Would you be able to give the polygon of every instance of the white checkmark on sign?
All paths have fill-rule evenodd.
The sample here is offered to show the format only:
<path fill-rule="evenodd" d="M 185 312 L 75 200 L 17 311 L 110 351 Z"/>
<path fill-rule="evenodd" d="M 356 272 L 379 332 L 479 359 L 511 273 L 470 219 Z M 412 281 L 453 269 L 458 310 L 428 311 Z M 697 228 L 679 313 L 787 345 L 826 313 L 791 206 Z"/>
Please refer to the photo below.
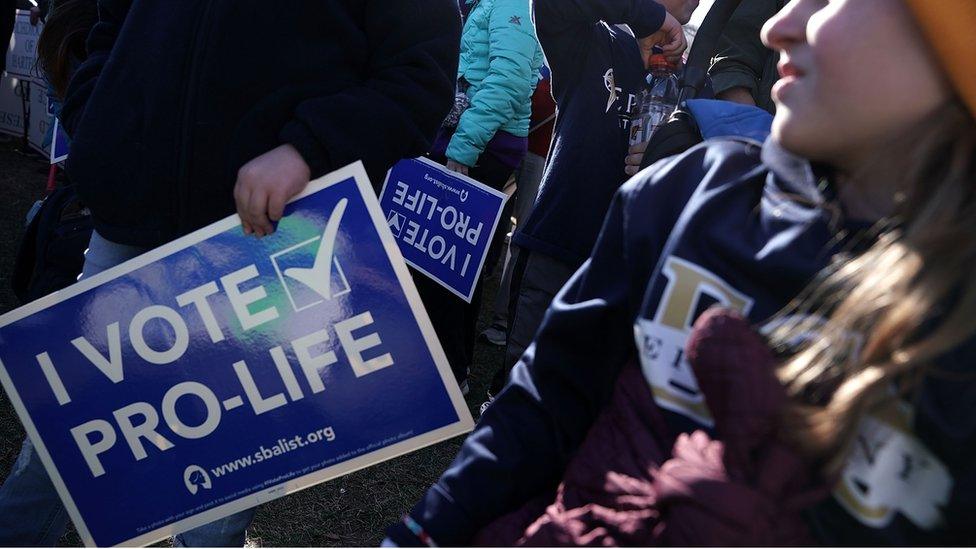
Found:
<path fill-rule="evenodd" d="M 335 245 L 341 220 L 348 202 L 348 199 L 341 199 L 334 209 L 327 223 L 318 247 L 312 268 L 304 268 L 294 267 L 285 269 L 284 275 L 302 283 L 317 293 L 325 299 L 331 299 L 331 289 L 332 267 L 335 249 Z"/>

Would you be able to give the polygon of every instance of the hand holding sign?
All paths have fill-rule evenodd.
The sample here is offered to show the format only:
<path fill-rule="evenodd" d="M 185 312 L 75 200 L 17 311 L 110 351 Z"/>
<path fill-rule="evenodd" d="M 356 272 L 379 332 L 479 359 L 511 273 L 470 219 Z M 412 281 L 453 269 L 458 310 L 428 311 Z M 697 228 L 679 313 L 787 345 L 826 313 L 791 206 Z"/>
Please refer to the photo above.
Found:
<path fill-rule="evenodd" d="M 457 166 L 465 167 L 450 160 L 446 168 L 425 158 L 402 160 L 389 171 L 380 199 L 380 204 L 387 217 L 387 222 L 407 263 L 437 282 L 459 297 L 470 303 L 479 279 L 492 237 L 497 227 L 507 198 L 505 194 L 463 175 L 456 171 Z"/>
<path fill-rule="evenodd" d="M 291 198 L 299 194 L 307 185 L 310 179 L 310 168 L 302 157 L 292 145 L 287 144 L 278 147 L 250 161 L 239 170 L 237 182 L 234 189 L 234 196 L 238 213 L 241 218 L 244 232 L 261 237 L 272 234 L 275 229 L 272 223 L 280 220 L 283 214 L 285 205 Z"/>
<path fill-rule="evenodd" d="M 258 241 L 243 236 L 237 217 L 230 217 L 59 292 L 0 317 L 0 378 L 86 545 L 145 544 L 469 430 L 472 420 L 360 163 L 324 177 L 290 203 L 274 234 Z"/>
<path fill-rule="evenodd" d="M 446 165 L 447 169 L 466 176 L 469 175 L 469 167 L 465 165 L 450 159 L 449 158 Z"/>

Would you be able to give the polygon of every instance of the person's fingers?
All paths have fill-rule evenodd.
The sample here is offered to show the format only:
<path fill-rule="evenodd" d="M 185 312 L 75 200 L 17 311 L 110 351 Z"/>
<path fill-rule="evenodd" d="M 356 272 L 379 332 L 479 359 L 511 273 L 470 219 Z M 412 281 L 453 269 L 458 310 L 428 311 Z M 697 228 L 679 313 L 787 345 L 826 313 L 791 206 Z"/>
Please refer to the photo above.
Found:
<path fill-rule="evenodd" d="M 629 155 L 625 158 L 625 164 L 629 166 L 640 166 L 644 155 L 642 153 Z"/>
<path fill-rule="evenodd" d="M 672 31 L 668 45 L 668 47 L 664 48 L 666 54 L 675 55 L 681 55 L 687 47 L 687 44 L 685 36 L 680 26 L 673 31 Z"/>
<path fill-rule="evenodd" d="M 238 182 L 234 189 L 234 197 L 238 215 L 241 220 L 243 232 L 248 235 L 253 234 L 253 228 L 249 220 L 249 216 L 247 210 L 250 193 L 248 189 L 242 184 Z"/>
<path fill-rule="evenodd" d="M 466 176 L 469 175 L 469 167 L 453 160 L 448 159 L 445 166 L 449 170 Z"/>
<path fill-rule="evenodd" d="M 659 41 L 664 54 L 668 56 L 682 53 L 686 46 L 686 42 L 683 30 L 681 24 L 669 14 L 666 19 L 662 29 L 664 35 Z"/>
<path fill-rule="evenodd" d="M 255 190 L 250 196 L 247 208 L 248 220 L 254 229 L 256 236 L 261 237 L 271 233 L 271 224 L 267 217 L 268 197 L 267 193 L 260 190 Z"/>
<path fill-rule="evenodd" d="M 629 176 L 632 176 L 637 174 L 639 170 L 639 166 L 627 165 L 625 168 L 625 174 Z"/>
<path fill-rule="evenodd" d="M 278 192 L 274 192 L 269 196 L 267 212 L 271 221 L 276 222 L 280 220 L 283 217 L 286 200 L 284 193 Z"/>
<path fill-rule="evenodd" d="M 642 154 L 646 151 L 649 141 L 643 141 L 634 145 L 629 148 L 629 154 Z"/>
<path fill-rule="evenodd" d="M 679 49 L 679 41 L 673 37 L 669 37 L 669 40 L 661 46 L 665 56 L 673 56 L 677 54 Z"/>

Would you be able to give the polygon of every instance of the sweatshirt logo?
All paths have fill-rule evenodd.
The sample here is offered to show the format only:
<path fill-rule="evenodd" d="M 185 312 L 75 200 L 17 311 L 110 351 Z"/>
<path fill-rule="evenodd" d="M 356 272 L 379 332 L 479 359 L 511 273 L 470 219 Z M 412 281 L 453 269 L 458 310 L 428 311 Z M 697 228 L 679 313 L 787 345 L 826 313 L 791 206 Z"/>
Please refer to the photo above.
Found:
<path fill-rule="evenodd" d="M 615 105 L 620 128 L 626 130 L 630 127 L 631 117 L 637 105 L 637 96 L 633 93 L 625 93 L 622 87 L 618 86 L 615 77 L 614 69 L 611 67 L 605 73 L 603 77 L 604 86 L 609 94 L 605 114 L 609 114 Z M 621 100 L 626 98 L 625 105 Z"/>
<path fill-rule="evenodd" d="M 621 88 L 616 86 L 614 72 L 613 68 L 609 68 L 604 75 L 604 84 L 609 94 L 606 110 L 605 112 L 609 113 L 611 109 L 616 102 L 622 90 Z"/>
<path fill-rule="evenodd" d="M 925 530 L 933 529 L 945 523 L 942 509 L 948 504 L 953 484 L 948 468 L 914 436 L 912 429 L 914 410 L 904 402 L 898 402 L 875 414 L 864 418 L 841 478 L 834 492 L 835 498 L 847 511 L 865 525 L 877 528 L 887 527 L 898 512 L 919 528 Z"/>
<path fill-rule="evenodd" d="M 712 427 L 714 422 L 684 351 L 686 341 L 699 314 L 712 302 L 748 315 L 754 304 L 754 300 L 736 289 L 717 275 L 700 266 L 671 255 L 665 262 L 661 272 L 666 282 L 666 287 L 652 314 L 638 319 L 634 326 L 636 343 L 643 372 L 656 403 L 663 408 L 692 419 L 705 426 Z"/>
<path fill-rule="evenodd" d="M 521 20 L 519 16 L 514 16 L 514 15 L 510 18 L 509 22 L 512 24 L 521 26 Z"/>

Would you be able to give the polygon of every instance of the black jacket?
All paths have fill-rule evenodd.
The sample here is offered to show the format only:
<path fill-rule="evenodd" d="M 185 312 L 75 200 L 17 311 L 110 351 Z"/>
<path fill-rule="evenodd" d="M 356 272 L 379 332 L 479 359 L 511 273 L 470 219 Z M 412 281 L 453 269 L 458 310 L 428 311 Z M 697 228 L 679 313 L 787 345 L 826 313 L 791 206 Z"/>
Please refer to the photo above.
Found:
<path fill-rule="evenodd" d="M 399 159 L 423 154 L 453 100 L 460 32 L 459 12 L 455 0 L 284 0 L 274 3 L 252 0 L 100 0 L 100 20 L 87 40 L 90 56 L 71 81 L 61 119 L 73 139 L 68 171 L 94 215 L 98 232 L 111 241 L 134 245 L 155 246 L 235 212 L 232 191 L 240 166 L 281 144 L 292 143 L 310 165 L 313 178 L 362 159 L 375 187 L 381 184 L 388 168 Z"/>
<path fill-rule="evenodd" d="M 826 204 L 834 194 L 824 174 L 769 139 L 763 147 L 736 139 L 714 139 L 645 169 L 617 191 L 591 256 L 554 299 L 527 351 L 512 371 L 508 385 L 487 408 L 450 467 L 409 514 L 439 546 L 469 545 L 483 527 L 543 495 L 549 503 L 568 465 L 607 406 L 623 368 L 637 360 L 662 416 L 655 436 L 671 442 L 678 434 L 710 429 L 714 423 L 683 350 L 698 315 L 715 304 L 738 309 L 754 323 L 772 329 L 782 310 L 840 253 L 870 244 L 869 224 L 834 218 Z M 971 544 L 976 537 L 976 381 L 972 376 L 976 341 L 970 341 L 940 361 L 920 386 L 910 408 L 878 418 L 888 425 L 862 431 L 843 476 L 847 497 L 836 495 L 808 513 L 817 541 L 826 545 L 882 546 Z M 402 522 L 387 532 L 401 547 L 417 542 Z M 622 475 L 624 485 L 635 480 Z"/>
<path fill-rule="evenodd" d="M 628 147 L 631 117 L 646 75 L 635 36 L 615 25 L 626 23 L 638 38 L 658 32 L 665 20 L 666 10 L 654 0 L 535 0 L 533 6 L 538 36 L 552 73 L 552 88 L 558 111 L 550 154 L 536 204 L 528 220 L 519 227 L 512 240 L 517 246 L 555 258 L 574 268 L 582 264 L 590 253 L 614 194 L 625 181 L 624 162 Z"/>
<path fill-rule="evenodd" d="M 779 54 L 763 46 L 760 35 L 763 25 L 784 7 L 786 0 L 743 0 L 728 22 L 721 37 L 717 53 L 714 57 L 709 72 L 715 93 L 718 94 L 737 87 L 745 88 L 750 92 L 757 106 L 775 114 L 775 105 L 771 97 L 771 88 L 779 78 L 777 67 Z"/>

